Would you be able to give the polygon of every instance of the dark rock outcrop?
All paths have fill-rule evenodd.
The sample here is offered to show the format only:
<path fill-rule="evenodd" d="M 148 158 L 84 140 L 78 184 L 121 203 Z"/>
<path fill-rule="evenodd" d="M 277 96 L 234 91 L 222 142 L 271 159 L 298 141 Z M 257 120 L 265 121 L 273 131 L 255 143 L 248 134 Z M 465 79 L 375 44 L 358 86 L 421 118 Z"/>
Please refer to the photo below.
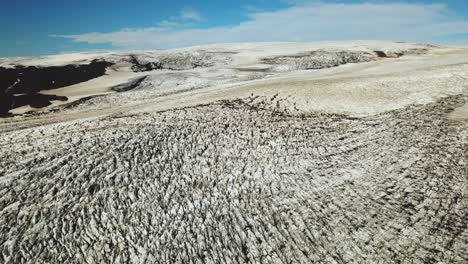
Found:
<path fill-rule="evenodd" d="M 123 92 L 132 90 L 138 87 L 147 77 L 148 76 L 143 76 L 145 77 L 141 77 L 133 79 L 126 83 L 125 83 L 112 87 L 111 90 L 118 92 Z"/>
<path fill-rule="evenodd" d="M 8 91 L 9 94 L 28 94 L 38 92 L 42 90 L 49 90 L 68 86 L 87 81 L 104 75 L 107 67 L 111 66 L 113 64 L 108 62 L 95 60 L 89 64 L 83 65 L 69 65 L 63 66 L 41 67 L 31 66 L 27 67 L 19 66 L 15 68 L 4 68 L 0 67 L 0 91 L 4 92 L 9 87 L 13 85 L 15 86 Z"/>
<path fill-rule="evenodd" d="M 46 105 L 45 100 L 62 100 L 65 98 L 55 98 L 39 94 L 39 91 L 55 89 L 72 85 L 90 80 L 104 75 L 107 67 L 113 64 L 103 61 L 93 60 L 90 64 L 43 67 L 29 66 L 30 67 L 18 66 L 14 68 L 6 68 L 0 67 L 0 116 L 6 116 L 10 109 L 25 105 L 37 106 Z"/>

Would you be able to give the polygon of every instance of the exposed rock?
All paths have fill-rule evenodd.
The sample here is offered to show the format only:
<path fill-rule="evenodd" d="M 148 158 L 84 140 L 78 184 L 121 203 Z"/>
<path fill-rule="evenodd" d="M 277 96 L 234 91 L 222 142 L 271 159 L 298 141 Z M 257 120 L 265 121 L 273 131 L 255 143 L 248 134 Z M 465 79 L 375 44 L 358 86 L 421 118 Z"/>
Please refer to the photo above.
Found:
<path fill-rule="evenodd" d="M 24 106 L 29 105 L 34 108 L 42 108 L 48 106 L 52 104 L 51 101 L 66 101 L 69 99 L 65 96 L 47 95 L 39 93 L 30 93 L 32 94 L 17 95 L 13 96 L 12 99 L 13 103 L 11 108 L 16 108 Z"/>
<path fill-rule="evenodd" d="M 22 94 L 35 93 L 44 90 L 49 90 L 67 86 L 87 81 L 94 78 L 104 75 L 108 66 L 112 65 L 111 63 L 102 61 L 94 61 L 89 64 L 45 67 L 37 67 L 33 66 L 25 67 L 19 66 L 13 69 L 4 68 L 0 67 L 0 90 L 4 91 L 16 83 L 13 89 L 9 89 L 8 94 Z"/>
<path fill-rule="evenodd" d="M 1 95 L 0 93 L 0 117 L 3 117 L 8 116 L 9 111 L 11 108 L 13 103 L 12 96 L 10 95 Z"/>
<path fill-rule="evenodd" d="M 115 86 L 111 88 L 114 91 L 119 92 L 123 92 L 132 90 L 138 87 L 147 77 L 148 76 L 143 76 L 145 77 L 136 78 L 127 83 L 122 84 Z"/>
<path fill-rule="evenodd" d="M 382 51 L 374 51 L 378 57 L 383 58 L 384 58 L 388 57 L 386 53 Z"/>
<path fill-rule="evenodd" d="M 30 67 L 18 66 L 14 68 L 6 68 L 0 67 L 0 102 L 2 103 L 0 107 L 0 117 L 7 115 L 10 110 L 24 105 L 28 105 L 39 108 L 50 105 L 50 100 L 66 100 L 66 97 L 48 96 L 38 93 L 44 90 L 49 90 L 64 87 L 83 82 L 99 77 L 105 74 L 106 70 L 112 63 L 94 60 L 90 64 L 80 65 L 72 65 L 60 66 L 42 67 L 28 66 Z"/>

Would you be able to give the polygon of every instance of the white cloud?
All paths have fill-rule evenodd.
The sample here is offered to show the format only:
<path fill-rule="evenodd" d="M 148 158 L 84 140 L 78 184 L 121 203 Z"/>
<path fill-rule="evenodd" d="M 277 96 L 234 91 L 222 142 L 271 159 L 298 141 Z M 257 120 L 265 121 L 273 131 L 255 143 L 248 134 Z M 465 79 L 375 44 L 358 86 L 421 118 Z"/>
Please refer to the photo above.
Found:
<path fill-rule="evenodd" d="M 379 39 L 426 42 L 446 40 L 450 36 L 468 34 L 468 21 L 456 16 L 445 4 L 375 3 L 339 4 L 330 4 L 318 2 L 312 3 L 297 3 L 285 9 L 268 12 L 254 12 L 249 14 L 249 20 L 234 26 L 215 27 L 203 29 L 195 28 L 182 29 L 164 26 L 164 21 L 157 27 L 152 27 L 137 29 L 126 29 L 115 32 L 103 33 L 92 33 L 77 35 L 68 35 L 54 36 L 71 39 L 76 42 L 95 43 L 110 43 L 118 47 L 133 49 L 145 49 L 166 48 L 226 42 L 281 41 L 308 41 L 331 40 L 368 39 Z M 201 17 L 185 10 L 181 13 L 181 17 L 195 21 Z"/>
<path fill-rule="evenodd" d="M 204 18 L 200 13 L 191 7 L 184 7 L 180 12 L 178 16 L 173 16 L 166 20 L 163 20 L 157 23 L 158 27 L 163 28 L 178 28 L 191 25 L 194 23 L 203 22 Z"/>
<path fill-rule="evenodd" d="M 195 21 L 198 22 L 203 20 L 203 16 L 197 11 L 191 7 L 186 7 L 184 8 L 183 8 L 180 14 L 180 16 L 182 19 Z"/>
<path fill-rule="evenodd" d="M 178 22 L 174 20 L 163 20 L 158 23 L 158 26 L 162 28 L 175 28 L 180 26 L 181 25 L 180 22 Z"/>

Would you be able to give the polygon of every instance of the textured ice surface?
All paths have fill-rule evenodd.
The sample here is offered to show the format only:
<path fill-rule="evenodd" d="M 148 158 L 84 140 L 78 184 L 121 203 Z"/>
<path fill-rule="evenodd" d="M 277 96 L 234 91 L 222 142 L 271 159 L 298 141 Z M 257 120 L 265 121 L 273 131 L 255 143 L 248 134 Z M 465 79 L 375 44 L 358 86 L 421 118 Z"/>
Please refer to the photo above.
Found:
<path fill-rule="evenodd" d="M 468 226 L 468 124 L 467 119 L 468 49 L 386 42 L 349 42 L 345 43 L 290 43 L 224 44 L 165 51 L 79 54 L 34 58 L 1 59 L 0 64 L 66 65 L 72 63 L 86 63 L 99 57 L 115 63 L 103 76 L 84 83 L 48 91 L 75 100 L 72 104 L 52 105 L 49 111 L 0 119 L 0 263 L 467 263 Z"/>
<path fill-rule="evenodd" d="M 285 113 L 268 98 L 249 98 L 159 113 L 107 117 L 102 119 L 78 121 L 5 133 L 0 137 L 0 256 L 1 263 L 101 263 L 105 262 L 128 263 L 220 263 L 224 262 L 237 263 L 466 263 L 468 236 L 466 217 L 468 213 L 467 193 L 468 133 L 460 124 L 450 124 L 444 115 L 465 102 L 466 97 L 455 96 L 427 105 L 412 106 L 370 117 L 358 118 L 325 114 L 291 115 Z"/>

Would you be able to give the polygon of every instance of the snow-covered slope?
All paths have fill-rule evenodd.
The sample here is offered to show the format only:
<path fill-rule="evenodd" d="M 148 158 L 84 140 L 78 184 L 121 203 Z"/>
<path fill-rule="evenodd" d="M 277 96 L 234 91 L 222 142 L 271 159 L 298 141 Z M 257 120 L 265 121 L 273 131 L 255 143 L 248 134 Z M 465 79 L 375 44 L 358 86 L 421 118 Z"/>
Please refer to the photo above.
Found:
<path fill-rule="evenodd" d="M 235 64 L 250 64 L 262 58 L 267 57 L 285 55 L 293 55 L 304 51 L 323 50 L 337 50 L 366 51 L 371 52 L 379 50 L 389 54 L 393 54 L 412 49 L 427 48 L 429 45 L 381 41 L 357 41 L 351 42 L 347 41 L 345 42 L 325 42 L 303 43 L 244 43 L 222 44 L 199 46 L 167 50 L 149 51 L 106 52 L 75 53 L 36 57 L 18 57 L 0 58 L 0 67 L 14 67 L 15 65 L 32 66 L 61 66 L 69 64 L 79 64 L 88 63 L 93 60 L 98 59 L 107 59 L 113 61 L 118 61 L 127 56 L 134 55 L 144 61 L 152 62 L 155 57 L 171 54 L 186 54 L 206 51 L 208 53 L 232 55 L 236 60 Z"/>
<path fill-rule="evenodd" d="M 4 105 L 10 105 L 11 114 L 20 114 L 34 110 L 31 106 L 38 108 L 43 112 L 61 105 L 66 105 L 93 96 L 109 94 L 123 89 L 114 87 L 131 87 L 137 90 L 146 90 L 146 93 L 134 93 L 123 101 L 136 100 L 142 97 L 147 98 L 203 88 L 216 87 L 223 85 L 241 85 L 249 81 L 274 78 L 295 71 L 324 69 L 351 63 L 363 63 L 414 54 L 425 54 L 431 47 L 424 45 L 388 42 L 328 42 L 324 43 L 256 43 L 213 45 L 160 51 L 109 52 L 74 54 L 67 54 L 51 56 L 27 58 L 0 58 L 0 66 L 2 78 L 1 88 L 4 93 L 3 97 Z M 45 96 L 58 96 L 67 97 L 68 101 L 30 102 L 25 99 L 33 100 L 34 97 L 14 96 L 39 92 Z M 144 82 L 133 86 L 125 83 L 146 77 Z M 103 104 L 107 98 L 111 105 L 119 96 L 105 97 Z M 102 67 L 108 67 L 105 75 Z M 114 102 L 120 105 L 126 102 Z"/>

